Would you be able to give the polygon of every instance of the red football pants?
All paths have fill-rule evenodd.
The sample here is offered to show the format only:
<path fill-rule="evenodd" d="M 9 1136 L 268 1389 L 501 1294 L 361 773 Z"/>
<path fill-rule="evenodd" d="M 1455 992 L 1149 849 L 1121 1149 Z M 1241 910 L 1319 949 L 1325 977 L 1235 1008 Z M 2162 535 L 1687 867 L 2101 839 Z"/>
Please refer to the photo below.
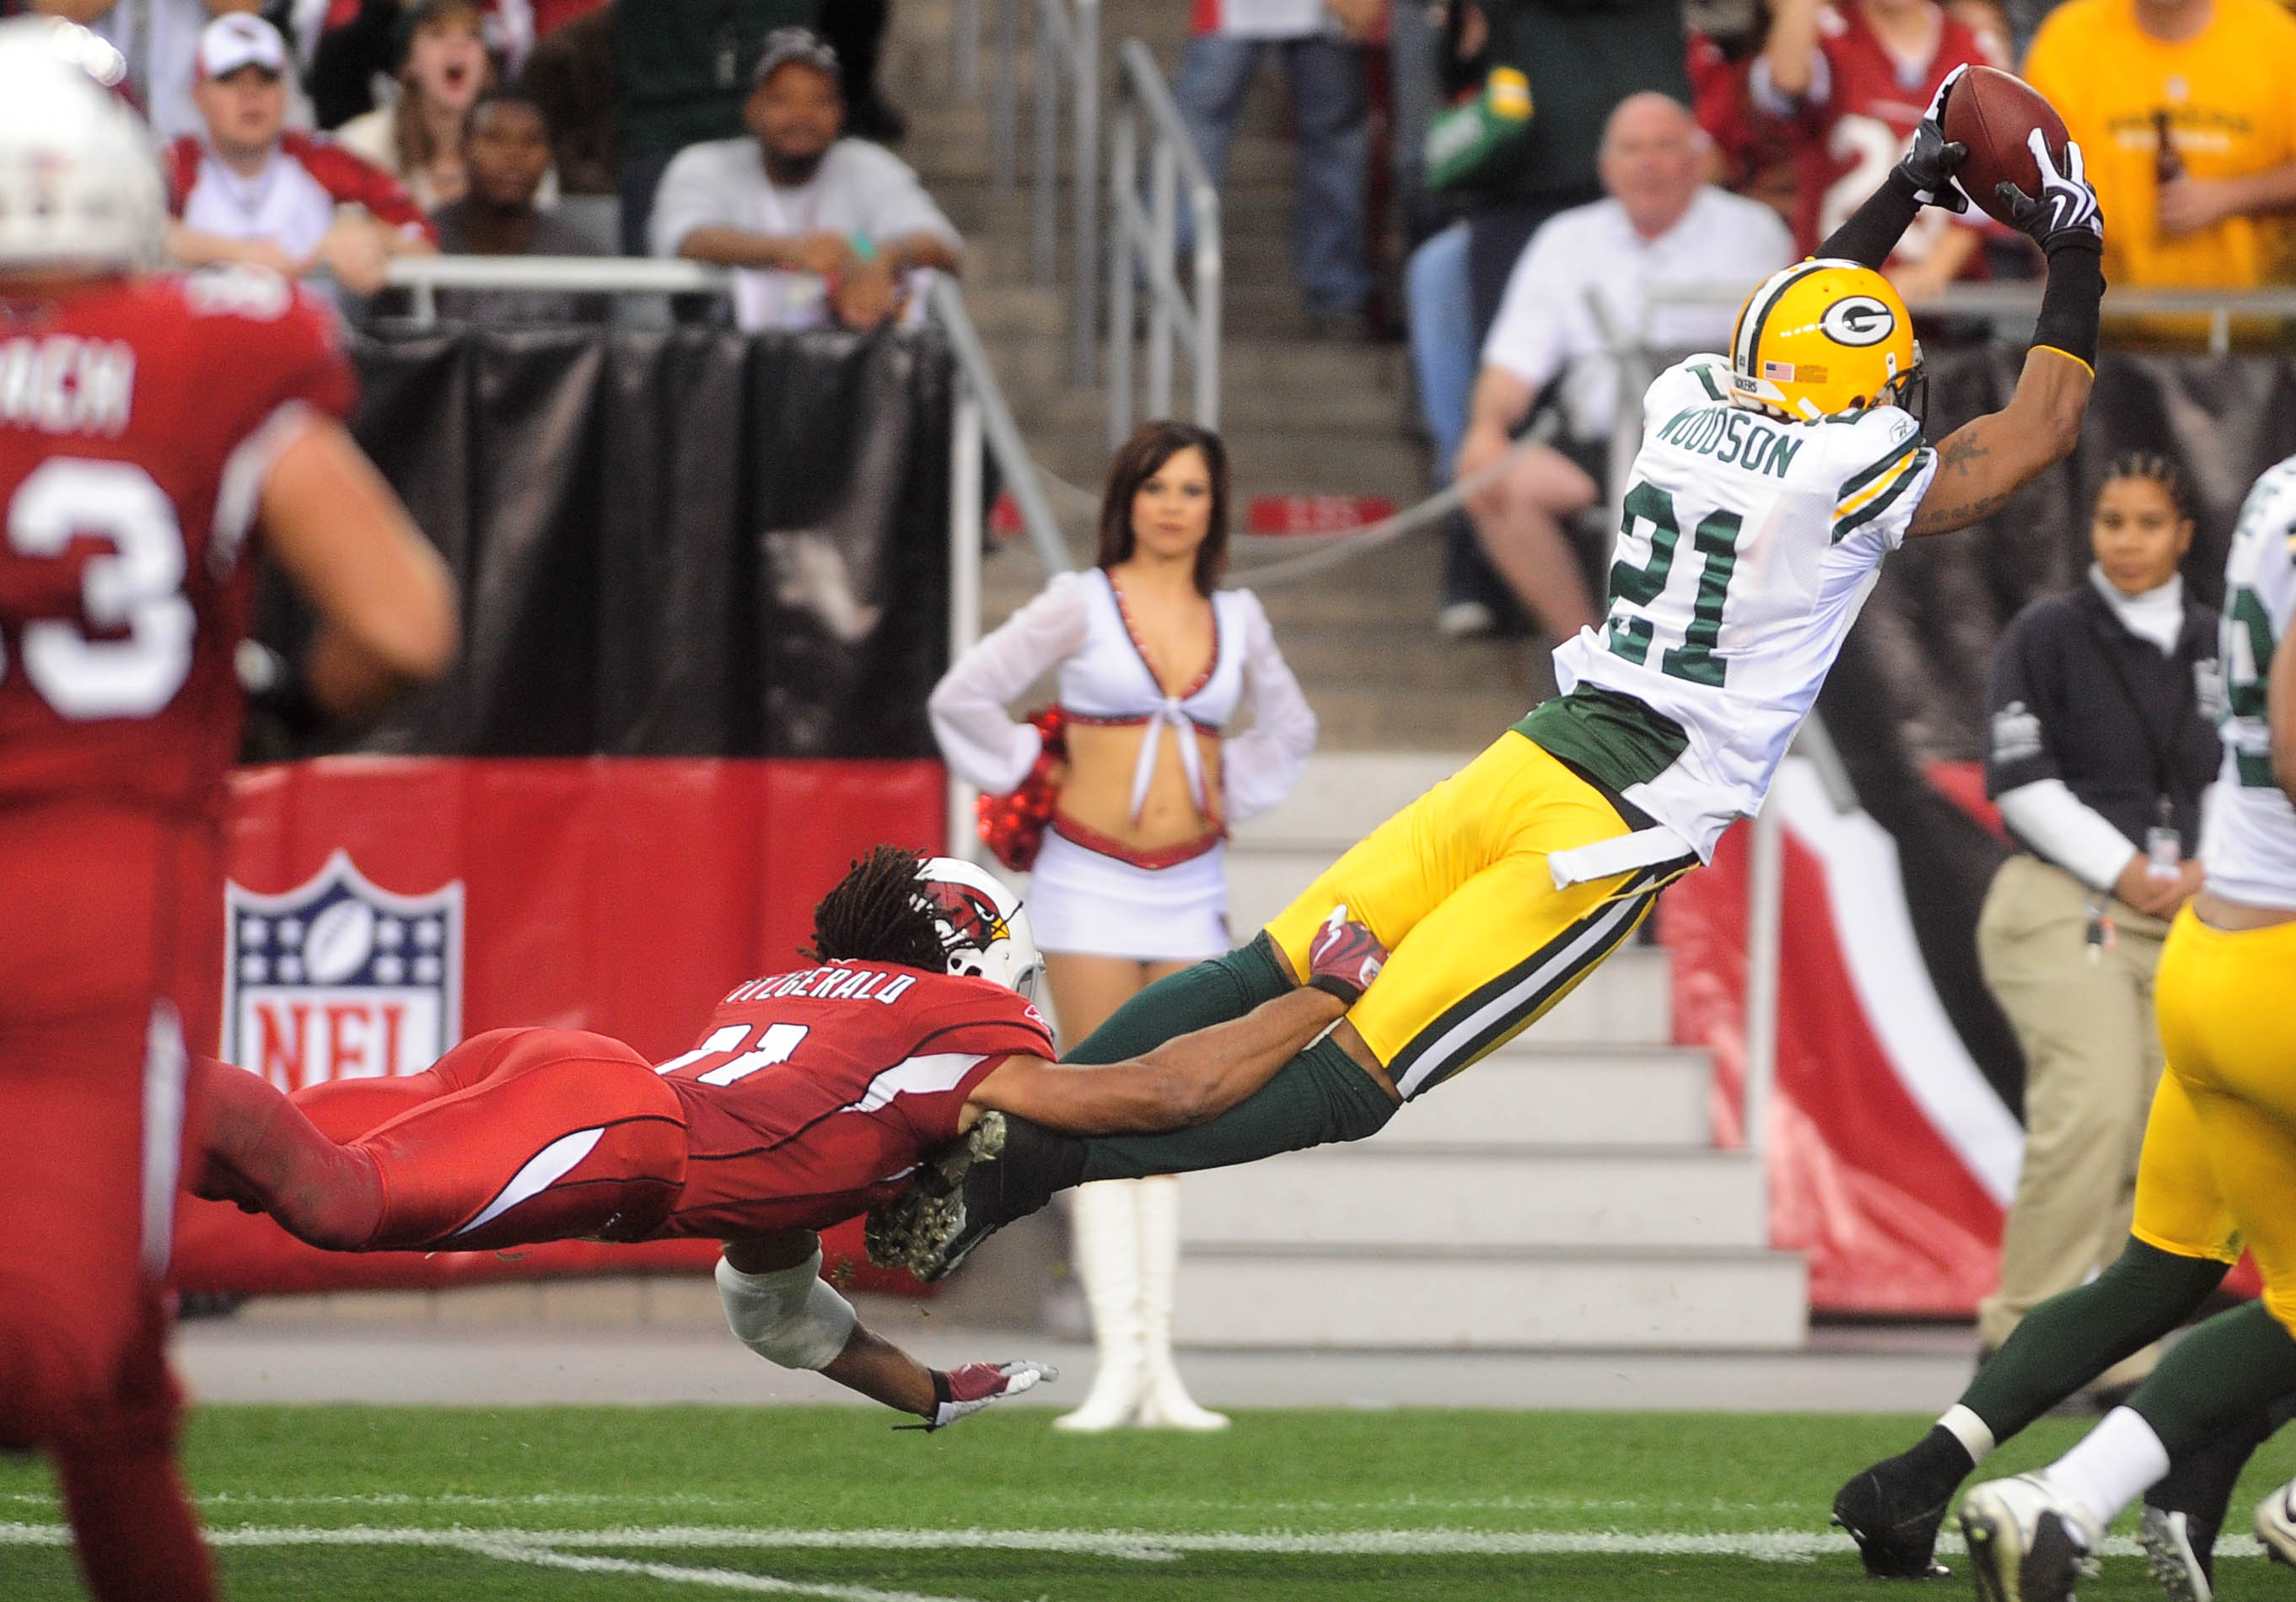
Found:
<path fill-rule="evenodd" d="M 217 973 L 220 917 L 221 876 L 215 832 L 123 809 L 38 808 L 0 813 L 0 1445 L 45 1447 L 54 1454 L 91 1588 L 102 1598 L 199 1598 L 213 1592 L 208 1561 L 171 1459 L 178 1399 L 166 1369 L 161 1294 L 183 1149 L 186 1063 L 176 1005 Z"/>
<path fill-rule="evenodd" d="M 382 1220 L 365 1249 L 484 1250 L 590 1236 L 637 1240 L 659 1227 L 685 1184 L 687 1132 L 678 1097 L 636 1051 L 609 1037 L 580 1031 L 534 1028 L 493 1031 L 464 1040 L 423 1073 L 400 1078 L 335 1081 L 308 1087 L 291 1098 L 324 1135 L 369 1154 L 377 1165 L 382 1189 Z"/>

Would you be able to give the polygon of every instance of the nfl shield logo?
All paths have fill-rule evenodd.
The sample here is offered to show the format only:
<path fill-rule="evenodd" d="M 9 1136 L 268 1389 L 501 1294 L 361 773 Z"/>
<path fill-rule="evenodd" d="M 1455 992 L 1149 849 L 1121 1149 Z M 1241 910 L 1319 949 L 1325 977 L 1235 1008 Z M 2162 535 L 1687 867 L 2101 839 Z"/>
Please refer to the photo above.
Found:
<path fill-rule="evenodd" d="M 326 1080 L 410 1074 L 426 1069 L 459 1039 L 463 947 L 463 884 L 458 879 L 419 898 L 397 895 L 373 885 L 339 849 L 313 879 L 283 895 L 261 895 L 228 882 L 224 1056 L 289 1091 Z"/>

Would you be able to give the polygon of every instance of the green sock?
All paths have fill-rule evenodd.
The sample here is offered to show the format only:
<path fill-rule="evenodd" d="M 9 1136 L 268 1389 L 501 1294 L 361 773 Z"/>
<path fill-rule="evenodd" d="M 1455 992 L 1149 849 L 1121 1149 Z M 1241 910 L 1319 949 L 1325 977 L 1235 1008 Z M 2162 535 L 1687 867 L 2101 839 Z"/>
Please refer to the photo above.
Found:
<path fill-rule="evenodd" d="M 2219 1261 L 2167 1253 L 2132 1236 L 2119 1258 L 2094 1280 L 2041 1302 L 2026 1314 L 2012 1335 L 1981 1368 L 1959 1400 L 1986 1422 L 1997 1442 L 2006 1440 L 2105 1369 L 2177 1327 L 2200 1305 L 2229 1269 Z"/>
<path fill-rule="evenodd" d="M 1184 1172 L 1247 1162 L 1283 1152 L 1334 1141 L 1360 1139 L 1379 1130 L 1396 1110 L 1385 1091 L 1328 1035 L 1292 1060 L 1261 1089 L 1210 1123 L 1160 1135 L 1099 1138 L 1086 1142 L 1085 1181 Z"/>
<path fill-rule="evenodd" d="M 1277 958 L 1272 939 L 1263 931 L 1249 945 L 1160 979 L 1128 1001 L 1085 1039 L 1062 1053 L 1062 1061 L 1107 1065 L 1137 1057 L 1178 1036 L 1246 1015 L 1259 1005 L 1289 993 L 1295 987 Z"/>
<path fill-rule="evenodd" d="M 2251 1410 L 2269 1405 L 2296 1389 L 2296 1342 L 2259 1301 L 2212 1318 L 2185 1336 L 2131 1397 L 2128 1405 L 2147 1420 L 2173 1459 L 2202 1447 Z"/>

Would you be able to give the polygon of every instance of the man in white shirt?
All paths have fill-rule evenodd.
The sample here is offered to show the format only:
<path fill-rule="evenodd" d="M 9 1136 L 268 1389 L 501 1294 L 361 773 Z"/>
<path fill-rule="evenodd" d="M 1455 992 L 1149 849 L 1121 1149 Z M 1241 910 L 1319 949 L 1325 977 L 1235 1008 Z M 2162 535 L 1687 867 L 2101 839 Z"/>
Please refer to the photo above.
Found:
<path fill-rule="evenodd" d="M 1617 370 L 1608 350 L 1613 333 L 1668 351 L 1726 348 L 1734 308 L 1745 290 L 1792 259 L 1788 232 L 1769 208 L 1706 185 L 1704 139 L 1689 111 L 1663 94 L 1644 93 L 1621 102 L 1607 122 L 1599 168 L 1607 199 L 1557 214 L 1538 230 L 1518 260 L 1487 341 L 1454 476 L 1462 481 L 1505 457 L 1542 391 L 1560 380 L 1564 435 L 1557 445 L 1533 445 L 1467 504 L 1471 518 L 1494 564 L 1550 634 L 1566 639 L 1597 620 L 1597 609 L 1562 525 L 1597 500 L 1602 491 L 1591 468 L 1602 460 L 1618 405 Z M 1729 295 L 1711 305 L 1650 307 L 1645 299 L 1655 286 L 1716 284 Z"/>
<path fill-rule="evenodd" d="M 655 256 L 681 257 L 738 267 L 734 293 L 736 322 L 745 331 L 840 325 L 865 331 L 921 305 L 928 271 L 959 272 L 962 242 L 910 168 L 880 146 L 842 136 L 841 72 L 833 52 L 809 30 L 790 27 L 768 35 L 742 114 L 753 137 L 701 143 L 681 151 L 664 174 L 652 212 L 649 242 Z"/>
<path fill-rule="evenodd" d="M 167 249 L 176 262 L 187 266 L 234 263 L 263 267 L 290 275 L 324 273 L 357 296 L 371 295 L 382 288 L 390 256 L 435 250 L 432 226 L 395 178 L 327 139 L 284 129 L 291 63 L 285 42 L 271 23 L 252 15 L 228 12 L 211 22 L 200 37 L 194 94 L 207 124 L 205 134 L 175 140 L 164 155 L 176 221 L 169 228 Z"/>

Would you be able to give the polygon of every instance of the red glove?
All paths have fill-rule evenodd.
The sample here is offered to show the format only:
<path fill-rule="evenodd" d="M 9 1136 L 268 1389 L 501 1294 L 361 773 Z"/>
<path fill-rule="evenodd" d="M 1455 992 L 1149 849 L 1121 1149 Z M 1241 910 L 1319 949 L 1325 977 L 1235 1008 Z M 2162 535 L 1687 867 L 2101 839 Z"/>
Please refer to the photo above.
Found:
<path fill-rule="evenodd" d="M 1335 906 L 1311 943 L 1308 986 L 1324 990 L 1351 1006 L 1379 974 L 1390 954 L 1365 924 L 1349 920 L 1345 904 Z"/>
<path fill-rule="evenodd" d="M 937 1399 L 935 1410 L 922 1428 L 929 1432 L 941 1429 L 1007 1396 L 1019 1394 L 1039 1383 L 1057 1379 L 1058 1369 L 1040 1362 L 1025 1360 L 1001 1364 L 974 1363 L 949 1371 L 931 1371 Z"/>

